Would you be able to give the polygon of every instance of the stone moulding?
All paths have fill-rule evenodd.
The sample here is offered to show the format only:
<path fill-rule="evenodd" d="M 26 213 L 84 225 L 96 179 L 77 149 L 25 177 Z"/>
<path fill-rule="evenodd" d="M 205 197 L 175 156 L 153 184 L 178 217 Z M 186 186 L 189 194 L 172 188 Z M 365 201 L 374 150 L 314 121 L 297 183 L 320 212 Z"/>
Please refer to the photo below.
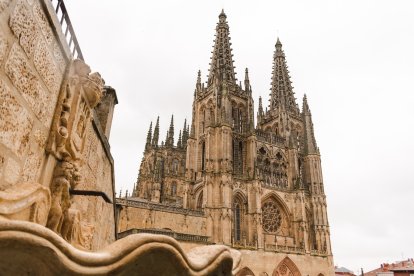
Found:
<path fill-rule="evenodd" d="M 240 253 L 225 246 L 215 245 L 196 247 L 185 254 L 178 242 L 169 237 L 161 235 L 139 234 L 131 235 L 115 242 L 97 252 L 89 252 L 76 249 L 56 233 L 45 227 L 31 222 L 0 219 L 0 272 L 9 275 L 26 275 L 31 274 L 40 275 L 150 275 L 231 275 L 238 272 L 240 263 Z"/>
<path fill-rule="evenodd" d="M 30 221 L 42 225 L 46 225 L 48 215 L 51 203 L 51 198 L 49 189 L 37 183 L 25 182 L 0 192 L 0 217 L 11 219 Z"/>

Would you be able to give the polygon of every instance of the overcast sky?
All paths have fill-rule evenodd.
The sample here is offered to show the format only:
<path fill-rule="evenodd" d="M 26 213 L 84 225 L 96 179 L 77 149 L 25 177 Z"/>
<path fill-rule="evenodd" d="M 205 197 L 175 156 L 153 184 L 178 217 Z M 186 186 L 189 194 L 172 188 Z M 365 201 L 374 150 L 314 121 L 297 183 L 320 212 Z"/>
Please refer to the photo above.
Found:
<path fill-rule="evenodd" d="M 178 127 L 182 128 L 184 118 L 190 119 L 197 69 L 202 70 L 203 82 L 206 78 L 218 15 L 224 6 L 230 27 L 235 65 L 240 79 L 243 75 L 244 67 L 248 67 L 257 111 L 258 96 L 262 96 L 268 102 L 274 45 L 278 35 L 283 44 L 298 103 L 302 107 L 302 97 L 306 92 L 312 113 L 317 143 L 320 148 L 335 264 L 355 271 L 363 267 L 365 271 L 378 267 L 381 262 L 390 262 L 414 256 L 414 160 L 414 1 L 408 1 L 166 1 L 146 1 L 73 0 L 65 2 L 86 61 L 92 69 L 100 72 L 108 84 L 116 88 L 119 101 L 114 117 L 110 142 L 114 158 L 117 190 L 131 190 L 136 179 L 149 125 L 159 114 L 162 131 L 160 139 L 164 140 L 170 117 L 174 114 L 177 140 Z"/>

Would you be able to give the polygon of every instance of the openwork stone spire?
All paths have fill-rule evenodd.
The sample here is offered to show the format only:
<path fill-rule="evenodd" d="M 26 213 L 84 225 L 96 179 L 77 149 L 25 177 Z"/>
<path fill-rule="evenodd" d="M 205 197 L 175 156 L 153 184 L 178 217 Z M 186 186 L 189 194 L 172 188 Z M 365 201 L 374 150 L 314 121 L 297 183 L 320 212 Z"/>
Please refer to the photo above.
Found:
<path fill-rule="evenodd" d="M 152 123 L 151 121 L 147 136 L 146 144 L 145 149 L 146 149 L 150 148 L 151 144 L 152 136 Z"/>
<path fill-rule="evenodd" d="M 274 110 L 280 108 L 297 115 L 299 114 L 299 109 L 296 103 L 295 99 L 292 85 L 289 74 L 289 71 L 286 63 L 284 51 L 282 49 L 282 44 L 278 37 L 275 47 L 273 67 L 272 82 L 270 102 L 270 110 Z"/>
<path fill-rule="evenodd" d="M 166 146 L 174 146 L 174 117 L 172 114 L 170 126 L 168 131 L 167 134 L 166 142 Z"/>
<path fill-rule="evenodd" d="M 303 100 L 302 114 L 303 120 L 305 124 L 305 133 L 304 137 L 305 154 L 319 154 L 319 150 L 317 146 L 316 141 L 314 134 L 314 130 L 311 113 L 310 110 L 307 100 L 306 94 L 305 93 Z"/>
<path fill-rule="evenodd" d="M 159 117 L 158 115 L 155 127 L 153 136 L 152 140 L 152 144 L 153 146 L 157 146 L 158 145 L 159 135 Z"/>
<path fill-rule="evenodd" d="M 214 83 L 214 79 L 225 80 L 229 81 L 235 84 L 236 82 L 233 61 L 232 56 L 232 52 L 229 33 L 229 28 L 228 24 L 226 20 L 227 17 L 223 10 L 222 11 L 219 16 L 219 21 L 216 27 L 215 42 L 209 70 L 208 85 Z"/>

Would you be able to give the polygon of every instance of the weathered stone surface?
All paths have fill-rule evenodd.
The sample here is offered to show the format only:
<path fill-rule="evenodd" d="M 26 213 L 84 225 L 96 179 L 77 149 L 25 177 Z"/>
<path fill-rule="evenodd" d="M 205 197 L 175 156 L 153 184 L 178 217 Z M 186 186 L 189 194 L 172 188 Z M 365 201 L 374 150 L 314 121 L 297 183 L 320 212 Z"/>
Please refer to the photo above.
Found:
<path fill-rule="evenodd" d="M 37 3 L 33 6 L 33 10 L 34 16 L 40 27 L 40 29 L 46 41 L 47 45 L 51 45 L 54 41 L 54 35 L 47 18 L 46 17 L 43 11 L 39 5 L 39 3 Z"/>
<path fill-rule="evenodd" d="M 36 46 L 34 57 L 33 61 L 36 68 L 39 73 L 44 81 L 46 85 L 52 93 L 51 94 L 53 99 L 51 99 L 54 103 L 56 96 L 52 95 L 56 95 L 60 87 L 62 76 L 59 71 L 53 60 L 53 56 L 50 52 L 47 46 L 43 40 L 39 40 Z"/>
<path fill-rule="evenodd" d="M 18 0 L 16 4 L 15 8 L 11 16 L 10 22 L 9 24 L 11 29 L 15 35 L 19 40 L 20 44 L 28 56 L 31 58 L 38 39 L 38 34 L 39 30 L 37 25 L 30 11 L 25 4 L 23 0 Z"/>
<path fill-rule="evenodd" d="M 21 166 L 16 160 L 12 158 L 8 158 L 6 164 L 4 172 L 4 179 L 6 183 L 1 183 L 3 184 L 1 188 L 6 188 L 10 186 L 10 184 L 16 184 L 17 182 L 20 178 L 21 170 L 22 170 Z"/>
<path fill-rule="evenodd" d="M 54 43 L 53 46 L 53 53 L 55 60 L 58 65 L 59 68 L 62 74 L 65 70 L 66 66 L 66 62 L 63 56 L 62 51 L 58 43 Z"/>
<path fill-rule="evenodd" d="M 0 180 L 2 179 L 4 167 L 5 162 L 5 158 L 1 155 L 0 156 Z"/>
<path fill-rule="evenodd" d="M 8 47 L 8 43 L 6 37 L 0 32 L 0 65 L 1 67 L 4 63 L 4 59 L 5 60 Z"/>
<path fill-rule="evenodd" d="M 0 0 L 0 14 L 7 8 L 11 1 L 12 0 Z"/>
<path fill-rule="evenodd" d="M 44 226 L 46 223 L 51 201 L 50 196 L 49 189 L 40 185 L 41 184 L 30 182 L 25 182 L 15 185 L 3 191 L 0 191 L 0 218 L 6 218 L 18 220 L 30 221 Z"/>
<path fill-rule="evenodd" d="M 37 116 L 38 119 L 46 125 L 49 125 L 51 120 L 51 108 L 49 100 L 49 93 L 41 87 L 40 81 L 36 75 L 34 70 L 30 67 L 29 62 L 26 56 L 17 44 L 15 43 L 12 47 L 7 61 L 5 65 L 5 72 L 12 82 L 15 87 L 20 91 L 27 102 Z"/>
<path fill-rule="evenodd" d="M 20 104 L 12 93 L 9 87 L 4 81 L 0 79 L 0 143 L 6 146 L 14 153 L 18 156 L 21 157 L 26 150 L 29 139 L 29 135 L 33 124 L 33 120 L 26 109 Z"/>

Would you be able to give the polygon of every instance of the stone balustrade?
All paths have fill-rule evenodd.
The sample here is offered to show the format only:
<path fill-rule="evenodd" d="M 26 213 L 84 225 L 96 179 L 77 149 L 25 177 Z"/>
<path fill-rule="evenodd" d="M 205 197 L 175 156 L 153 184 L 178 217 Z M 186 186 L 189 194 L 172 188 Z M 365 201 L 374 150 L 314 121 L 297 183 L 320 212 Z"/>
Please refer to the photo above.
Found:
<path fill-rule="evenodd" d="M 267 142 L 267 143 L 283 145 L 285 144 L 285 138 L 281 137 L 271 133 L 265 132 L 260 130 L 256 130 L 256 137 L 258 141 Z"/>
<path fill-rule="evenodd" d="M 208 236 L 195 235 L 182 233 L 178 233 L 170 230 L 162 229 L 141 229 L 133 228 L 135 229 L 130 229 L 126 231 L 122 232 L 118 234 L 118 239 L 120 239 L 130 235 L 133 234 L 145 233 L 150 234 L 165 235 L 173 238 L 179 241 L 184 241 L 198 243 L 206 244 L 210 244 Z"/>
<path fill-rule="evenodd" d="M 292 246 L 281 245 L 275 244 L 265 244 L 265 251 L 270 251 L 287 253 L 304 254 L 305 254 L 305 249 L 300 247 Z"/>
<path fill-rule="evenodd" d="M 117 198 L 116 200 L 116 204 L 121 205 L 132 207 L 136 207 L 140 208 L 156 210 L 168 212 L 181 214 L 195 216 L 203 217 L 204 216 L 204 212 L 199 210 L 195 210 L 187 209 L 179 207 L 165 205 L 157 203 L 151 202 L 140 201 L 122 198 Z"/>

